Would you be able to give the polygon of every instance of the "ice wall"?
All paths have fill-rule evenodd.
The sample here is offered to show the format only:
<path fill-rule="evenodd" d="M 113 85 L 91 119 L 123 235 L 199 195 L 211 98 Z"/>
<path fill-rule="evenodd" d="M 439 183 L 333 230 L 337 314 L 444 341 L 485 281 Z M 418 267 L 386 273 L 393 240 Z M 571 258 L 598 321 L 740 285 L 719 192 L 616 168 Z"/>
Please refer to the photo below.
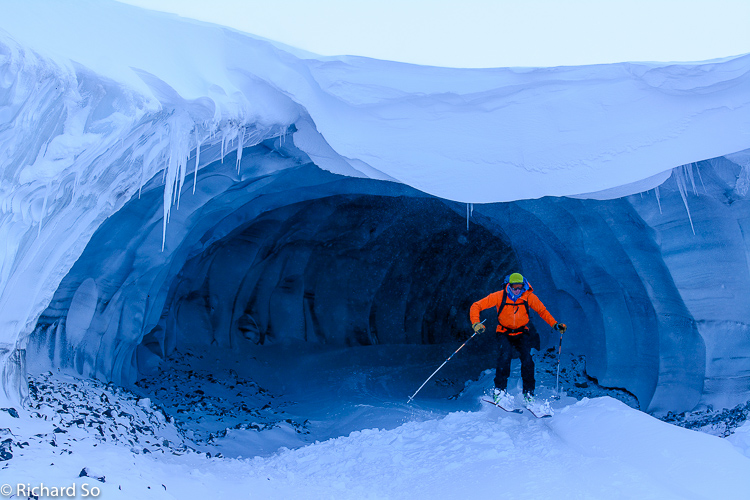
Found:
<path fill-rule="evenodd" d="M 749 232 L 750 202 L 746 182 L 749 163 L 746 153 L 699 162 L 675 169 L 671 178 L 658 188 L 658 193 L 651 191 L 640 196 L 632 196 L 627 199 L 652 232 L 667 270 L 689 313 L 685 318 L 693 323 L 705 347 L 705 369 L 702 402 L 719 407 L 731 407 L 750 399 L 750 329 L 750 303 L 747 299 L 750 288 L 750 243 Z M 678 349 L 688 341 L 686 328 L 675 328 L 670 335 L 670 343 Z M 668 369 L 675 364 L 681 365 L 686 361 L 679 356 L 663 368 L 666 378 Z M 649 286 L 659 285 L 658 281 L 651 278 Z M 670 385 L 660 390 L 665 397 Z"/>
<path fill-rule="evenodd" d="M 474 208 L 485 214 L 508 235 L 526 275 L 535 277 L 535 288 L 547 291 L 558 317 L 570 326 L 565 338 L 565 349 L 587 355 L 587 371 L 605 386 L 626 388 L 638 397 L 641 405 L 655 412 L 690 407 L 698 403 L 703 389 L 704 346 L 665 264 L 653 233 L 625 199 L 603 201 L 560 199 L 544 199 Z M 667 386 L 666 394 L 659 394 L 658 389 Z M 548 344 L 555 345 L 553 336 Z"/>

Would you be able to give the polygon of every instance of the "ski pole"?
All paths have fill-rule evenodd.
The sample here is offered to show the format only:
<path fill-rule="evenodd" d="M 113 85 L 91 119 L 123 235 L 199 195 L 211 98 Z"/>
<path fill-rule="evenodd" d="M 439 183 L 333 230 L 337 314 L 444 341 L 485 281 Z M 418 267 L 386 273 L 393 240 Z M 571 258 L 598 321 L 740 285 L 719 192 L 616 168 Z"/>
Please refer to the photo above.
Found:
<path fill-rule="evenodd" d="M 556 392 L 556 393 L 559 399 L 559 384 L 560 366 L 560 362 L 561 350 L 562 346 L 563 332 L 560 332 L 560 337 L 558 353 L 557 373 Z"/>
<path fill-rule="evenodd" d="M 459 351 L 476 335 L 480 332 L 475 331 L 473 335 L 468 339 L 452 354 L 433 372 L 417 390 L 412 396 L 408 398 L 407 404 L 411 403 L 415 396 L 438 371 Z M 486 320 L 486 319 L 481 322 L 483 324 Z"/>

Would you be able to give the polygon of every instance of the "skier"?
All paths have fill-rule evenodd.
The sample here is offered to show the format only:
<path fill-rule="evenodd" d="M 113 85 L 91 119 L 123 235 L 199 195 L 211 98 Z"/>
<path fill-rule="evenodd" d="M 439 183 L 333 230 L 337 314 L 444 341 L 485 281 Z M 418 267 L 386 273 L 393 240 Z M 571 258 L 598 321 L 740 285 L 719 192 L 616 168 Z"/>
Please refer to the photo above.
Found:
<path fill-rule="evenodd" d="M 537 312 L 544 321 L 563 334 L 567 325 L 557 322 L 534 293 L 530 283 L 519 273 L 513 273 L 505 277 L 503 290 L 495 292 L 471 305 L 470 312 L 470 320 L 474 331 L 480 333 L 485 330 L 485 326 L 479 322 L 480 312 L 495 306 L 498 316 L 498 324 L 496 332 L 500 350 L 498 359 L 493 396 L 494 404 L 513 407 L 513 398 L 506 391 L 513 356 L 512 349 L 516 350 L 520 357 L 524 399 L 527 407 L 534 403 L 535 378 L 534 373 L 534 363 L 531 353 L 533 338 L 529 330 L 529 307 Z"/>

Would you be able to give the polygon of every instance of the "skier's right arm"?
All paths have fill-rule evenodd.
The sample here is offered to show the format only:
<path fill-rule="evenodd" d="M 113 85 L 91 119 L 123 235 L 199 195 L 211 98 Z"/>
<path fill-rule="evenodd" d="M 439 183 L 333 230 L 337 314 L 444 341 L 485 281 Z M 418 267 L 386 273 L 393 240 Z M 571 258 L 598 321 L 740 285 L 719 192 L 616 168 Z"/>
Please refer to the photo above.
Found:
<path fill-rule="evenodd" d="M 470 309 L 470 319 L 472 326 L 480 322 L 480 312 L 486 309 L 493 307 L 497 307 L 498 303 L 498 297 L 502 297 L 502 292 L 495 292 L 480 300 L 473 303 Z"/>

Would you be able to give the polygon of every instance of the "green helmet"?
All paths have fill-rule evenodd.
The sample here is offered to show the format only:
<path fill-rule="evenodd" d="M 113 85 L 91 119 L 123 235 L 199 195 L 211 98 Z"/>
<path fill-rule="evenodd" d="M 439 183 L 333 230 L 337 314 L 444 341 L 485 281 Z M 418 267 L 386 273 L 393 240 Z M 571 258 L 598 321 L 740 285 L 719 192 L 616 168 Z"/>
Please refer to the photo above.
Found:
<path fill-rule="evenodd" d="M 519 273 L 512 273 L 509 277 L 509 284 L 520 284 L 524 283 L 524 277 Z"/>

